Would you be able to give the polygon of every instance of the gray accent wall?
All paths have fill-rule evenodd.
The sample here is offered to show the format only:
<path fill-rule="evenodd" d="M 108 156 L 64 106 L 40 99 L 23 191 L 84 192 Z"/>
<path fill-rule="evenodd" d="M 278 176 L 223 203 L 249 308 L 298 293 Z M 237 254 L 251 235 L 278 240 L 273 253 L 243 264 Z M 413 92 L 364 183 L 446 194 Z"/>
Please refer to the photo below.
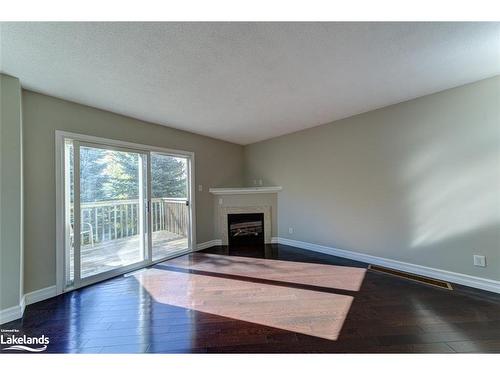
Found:
<path fill-rule="evenodd" d="M 22 190 L 23 186 L 22 165 L 22 122 L 21 99 L 21 87 L 18 79 L 0 73 L 0 204 L 0 310 L 19 306 L 22 298 L 23 236 L 23 199 Z"/>
<path fill-rule="evenodd" d="M 56 284 L 56 230 L 55 159 L 55 131 L 60 130 L 162 147 L 195 152 L 196 214 L 197 243 L 214 240 L 214 214 L 213 195 L 207 190 L 211 187 L 232 186 L 241 186 L 243 179 L 243 147 L 238 145 L 134 119 L 29 91 L 23 89 L 24 143 L 25 215 L 25 293 Z M 203 192 L 198 191 L 198 184 L 203 184 Z"/>
<path fill-rule="evenodd" d="M 500 76 L 488 79 L 309 129 L 250 145 L 245 147 L 246 181 L 250 185 L 254 179 L 264 179 L 264 185 L 278 185 L 284 188 L 278 195 L 278 235 L 283 237 L 485 278 L 500 280 Z M 473 254 L 486 255 L 487 268 L 473 266 Z"/>

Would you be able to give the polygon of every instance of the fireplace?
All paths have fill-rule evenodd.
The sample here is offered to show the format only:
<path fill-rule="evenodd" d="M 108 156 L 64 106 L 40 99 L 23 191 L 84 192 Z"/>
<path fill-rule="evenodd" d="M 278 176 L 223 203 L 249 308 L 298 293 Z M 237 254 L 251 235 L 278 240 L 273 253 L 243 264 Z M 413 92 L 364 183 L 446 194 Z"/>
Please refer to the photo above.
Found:
<path fill-rule="evenodd" d="M 236 213 L 227 215 L 228 223 L 228 246 L 235 246 L 259 244 L 264 244 L 264 213 Z"/>

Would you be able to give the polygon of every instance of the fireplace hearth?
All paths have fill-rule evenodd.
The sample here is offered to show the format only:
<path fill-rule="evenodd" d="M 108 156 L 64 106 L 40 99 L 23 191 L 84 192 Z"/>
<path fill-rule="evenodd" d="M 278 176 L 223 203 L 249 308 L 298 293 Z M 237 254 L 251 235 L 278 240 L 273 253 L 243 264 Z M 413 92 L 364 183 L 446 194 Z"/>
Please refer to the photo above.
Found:
<path fill-rule="evenodd" d="M 228 214 L 228 245 L 234 247 L 247 245 L 264 244 L 264 213 L 236 213 L 234 214 Z"/>

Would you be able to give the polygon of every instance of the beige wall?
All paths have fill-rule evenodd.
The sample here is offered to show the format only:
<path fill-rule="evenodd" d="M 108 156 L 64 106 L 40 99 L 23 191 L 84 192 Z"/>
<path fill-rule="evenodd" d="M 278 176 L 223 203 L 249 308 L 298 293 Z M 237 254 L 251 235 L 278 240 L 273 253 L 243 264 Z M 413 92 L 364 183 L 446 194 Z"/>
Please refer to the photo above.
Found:
<path fill-rule="evenodd" d="M 266 185 L 282 185 L 284 190 L 278 194 L 278 218 L 279 236 L 476 276 L 500 280 L 500 77 L 493 78 L 363 114 L 318 127 L 250 145 L 245 148 L 246 178 L 248 184 L 261 177 Z M 473 267 L 472 254 L 487 255 L 488 268 Z M 288 227 L 294 227 L 294 234 L 288 234 Z"/>
<path fill-rule="evenodd" d="M 21 88 L 19 80 L 16 78 L 0 74 L 0 202 L 0 310 L 19 305 L 22 292 L 22 253 L 23 239 L 22 216 L 22 129 L 21 96 Z"/>
<path fill-rule="evenodd" d="M 52 285 L 56 283 L 55 226 L 55 129 L 156 146 L 195 152 L 195 174 L 196 185 L 202 184 L 204 188 L 202 192 L 196 191 L 197 243 L 214 239 L 214 215 L 213 196 L 208 191 L 209 187 L 228 186 L 242 186 L 243 147 L 226 142 L 137 120 L 24 90 L 23 95 L 24 136 L 25 222 L 25 293 Z"/>

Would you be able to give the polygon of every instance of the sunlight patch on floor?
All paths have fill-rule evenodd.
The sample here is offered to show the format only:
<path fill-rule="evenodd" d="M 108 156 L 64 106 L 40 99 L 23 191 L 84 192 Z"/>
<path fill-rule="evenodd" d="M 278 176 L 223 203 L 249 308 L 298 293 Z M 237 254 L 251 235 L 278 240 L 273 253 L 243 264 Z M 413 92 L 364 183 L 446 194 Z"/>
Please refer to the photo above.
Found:
<path fill-rule="evenodd" d="M 366 272 L 365 268 L 288 261 L 234 256 L 228 256 L 213 254 L 195 253 L 186 257 L 181 257 L 168 261 L 167 265 L 187 269 L 258 278 L 275 281 L 304 284 L 321 287 L 325 287 L 350 291 L 359 291 Z"/>
<path fill-rule="evenodd" d="M 354 298 L 348 295 L 284 286 L 270 285 L 265 283 L 236 280 L 224 277 L 202 275 L 154 268 L 134 276 L 140 284 L 157 302 L 261 325 L 332 340 L 337 340 Z M 246 268 L 248 273 L 252 273 L 252 266 L 245 266 L 241 259 L 248 260 L 259 272 L 259 278 L 264 279 L 264 275 L 268 275 L 267 279 L 274 280 L 278 275 L 285 276 L 285 264 L 302 272 L 286 277 L 289 282 L 304 284 L 308 275 L 311 280 L 319 280 L 325 285 L 325 280 L 329 280 L 329 286 L 339 289 L 351 290 L 354 284 L 359 289 L 366 270 L 358 268 L 309 264 L 315 267 L 305 267 L 303 263 L 236 257 L 228 257 L 230 262 L 225 266 L 220 264 L 221 256 L 217 256 L 219 263 L 211 266 L 211 271 L 228 274 L 229 270 L 223 267 L 230 267 L 232 260 L 237 261 L 235 268 L 241 272 Z M 352 280 L 348 280 L 347 272 L 352 272 Z M 334 282 L 336 272 L 340 279 Z M 343 279 L 347 284 L 342 288 Z M 165 265 L 173 265 L 171 260 Z M 176 261 L 176 265 L 182 264 Z"/>

